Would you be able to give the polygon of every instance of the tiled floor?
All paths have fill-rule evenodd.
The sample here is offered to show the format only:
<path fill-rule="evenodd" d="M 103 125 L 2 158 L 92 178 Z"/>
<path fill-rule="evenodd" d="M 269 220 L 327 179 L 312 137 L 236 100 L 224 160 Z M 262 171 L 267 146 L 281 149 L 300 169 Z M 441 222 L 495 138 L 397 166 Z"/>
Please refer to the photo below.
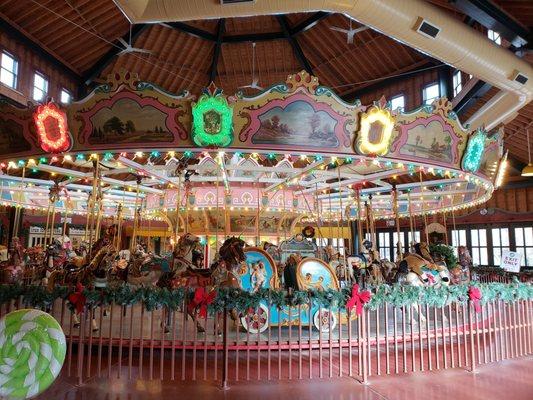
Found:
<path fill-rule="evenodd" d="M 329 380 L 325 379 L 261 382 L 248 383 L 244 382 L 232 383 L 230 389 L 222 390 L 214 384 L 203 381 L 180 383 L 171 381 L 147 380 L 136 380 L 95 378 L 78 387 L 73 379 L 61 377 L 49 390 L 37 398 L 49 400 L 86 400 L 203 399 L 244 399 L 248 400 L 279 399 L 302 400 L 306 399 L 321 400 L 372 400 L 376 399 L 407 400 L 473 400 L 480 399 L 528 400 L 533 399 L 533 357 L 528 357 L 480 366 L 475 374 L 459 368 L 439 371 L 387 376 L 372 376 L 368 385 L 363 385 L 353 379 L 346 378 Z"/>

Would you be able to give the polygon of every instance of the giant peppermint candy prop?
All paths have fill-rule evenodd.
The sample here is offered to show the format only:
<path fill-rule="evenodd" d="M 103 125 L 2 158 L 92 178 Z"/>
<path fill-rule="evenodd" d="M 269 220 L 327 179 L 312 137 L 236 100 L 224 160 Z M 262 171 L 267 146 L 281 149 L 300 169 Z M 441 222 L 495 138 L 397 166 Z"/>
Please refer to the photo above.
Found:
<path fill-rule="evenodd" d="M 5 397 L 17 399 L 26 399 L 36 396 L 44 391 L 52 384 L 59 374 L 65 358 L 66 350 L 66 343 L 65 336 L 58 322 L 50 315 L 39 310 L 25 309 L 9 313 L 0 320 L 0 397 Z"/>

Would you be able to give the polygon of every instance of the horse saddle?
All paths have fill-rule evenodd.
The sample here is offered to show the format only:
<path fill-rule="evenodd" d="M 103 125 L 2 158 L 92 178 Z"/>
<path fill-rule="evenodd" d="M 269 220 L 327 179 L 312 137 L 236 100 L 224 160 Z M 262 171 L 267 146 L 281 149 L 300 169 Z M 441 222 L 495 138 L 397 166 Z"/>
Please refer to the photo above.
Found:
<path fill-rule="evenodd" d="M 189 267 L 187 267 L 187 271 L 194 275 L 195 275 L 202 278 L 210 278 L 211 276 L 211 271 L 208 269 L 200 269 Z"/>

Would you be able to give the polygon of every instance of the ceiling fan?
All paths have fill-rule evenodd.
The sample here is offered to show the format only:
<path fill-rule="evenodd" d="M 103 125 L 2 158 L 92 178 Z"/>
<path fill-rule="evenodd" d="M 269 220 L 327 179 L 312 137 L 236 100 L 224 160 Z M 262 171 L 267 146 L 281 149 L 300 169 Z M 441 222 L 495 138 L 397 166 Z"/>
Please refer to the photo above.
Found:
<path fill-rule="evenodd" d="M 118 38 L 118 40 L 124 48 L 117 54 L 119 56 L 124 54 L 133 53 L 137 53 L 150 54 L 153 52 L 152 51 L 145 49 L 134 47 L 133 47 L 131 43 L 132 41 L 132 33 L 131 26 L 130 24 L 129 39 L 129 43 L 128 43 L 122 38 Z"/>
<path fill-rule="evenodd" d="M 354 42 L 354 35 L 365 30 L 370 29 L 366 26 L 363 26 L 358 28 L 352 29 L 352 21 L 350 18 L 349 22 L 350 26 L 349 29 L 346 29 L 334 26 L 330 26 L 330 29 L 336 31 L 344 33 L 347 35 L 347 43 L 349 44 L 353 44 Z"/>
<path fill-rule="evenodd" d="M 252 80 L 251 84 L 250 84 L 238 87 L 241 88 L 248 88 L 260 90 L 264 90 L 263 88 L 258 85 L 259 77 L 255 77 L 255 50 L 256 44 L 254 41 L 252 44 Z"/>

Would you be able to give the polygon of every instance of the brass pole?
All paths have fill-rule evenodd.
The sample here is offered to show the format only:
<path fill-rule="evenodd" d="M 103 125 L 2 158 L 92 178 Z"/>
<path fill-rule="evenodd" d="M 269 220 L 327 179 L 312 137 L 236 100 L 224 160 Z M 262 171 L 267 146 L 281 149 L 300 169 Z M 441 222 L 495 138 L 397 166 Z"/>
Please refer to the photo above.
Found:
<path fill-rule="evenodd" d="M 392 193 L 393 199 L 393 209 L 395 214 L 395 218 L 397 238 L 397 261 L 401 260 L 402 256 L 402 252 L 400 236 L 400 223 L 398 195 L 398 191 L 395 184 L 394 184 Z"/>
<path fill-rule="evenodd" d="M 427 216 L 425 210 L 425 203 L 423 194 L 423 184 L 422 173 L 423 172 L 419 171 L 420 183 L 421 184 L 420 188 L 422 208 L 422 212 L 424 224 L 424 228 L 426 240 L 426 243 L 429 244 L 429 234 L 427 228 Z"/>
<path fill-rule="evenodd" d="M 356 190 L 357 212 L 357 219 L 358 239 L 359 243 L 358 244 L 359 252 L 361 252 L 363 240 L 363 236 L 362 217 L 362 211 L 360 197 L 360 189 L 358 186 Z"/>

